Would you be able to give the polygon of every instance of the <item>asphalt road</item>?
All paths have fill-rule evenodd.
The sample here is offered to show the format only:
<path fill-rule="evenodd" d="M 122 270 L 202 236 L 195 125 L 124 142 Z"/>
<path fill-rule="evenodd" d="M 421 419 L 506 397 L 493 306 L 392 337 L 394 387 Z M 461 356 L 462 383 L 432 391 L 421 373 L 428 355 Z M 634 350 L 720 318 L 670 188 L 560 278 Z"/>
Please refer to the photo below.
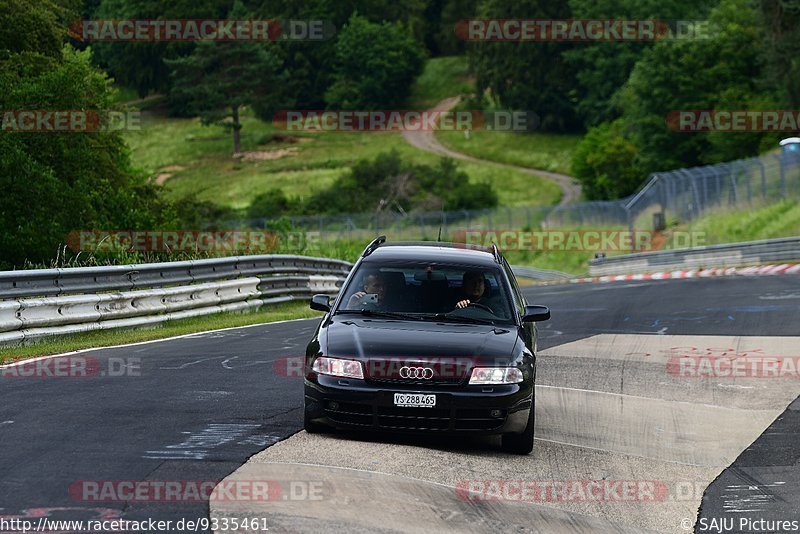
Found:
<path fill-rule="evenodd" d="M 454 528 L 462 517 L 477 531 L 490 530 L 497 517 L 573 531 L 680 531 L 675 519 L 690 514 L 693 524 L 699 505 L 708 517 L 725 515 L 727 467 L 736 461 L 749 470 L 769 468 L 769 450 L 797 445 L 785 436 L 797 428 L 786 416 L 776 445 L 760 436 L 799 394 L 797 380 L 744 379 L 714 380 L 681 378 L 664 371 L 674 347 L 724 347 L 794 355 L 799 352 L 797 318 L 800 311 L 800 286 L 796 276 L 561 285 L 525 288 L 530 301 L 551 306 L 554 318 L 540 328 L 537 401 L 537 444 L 533 455 L 524 458 L 500 454 L 492 440 L 470 440 L 458 444 L 402 439 L 384 441 L 365 436 L 309 436 L 302 432 L 269 448 L 302 428 L 302 391 L 300 379 L 287 377 L 283 358 L 300 355 L 316 323 L 312 319 L 195 335 L 179 339 L 83 353 L 102 371 L 91 377 L 39 378 L 3 375 L 0 383 L 0 518 L 41 517 L 72 519 L 99 517 L 194 519 L 208 516 L 208 503 L 136 503 L 101 500 L 85 489 L 94 481 L 201 481 L 222 479 L 265 448 L 232 476 L 300 477 L 296 465 L 308 463 L 307 479 L 326 480 L 356 498 L 425 494 L 444 508 L 442 492 L 450 496 L 456 511 L 444 524 Z M 465 479 L 480 477 L 572 480 L 645 478 L 664 481 L 672 495 L 677 485 L 700 484 L 686 499 L 666 502 L 660 507 L 638 503 L 581 502 L 505 507 L 499 504 L 469 503 L 453 498 L 452 487 Z M 305 501 L 302 520 L 292 508 L 275 525 L 315 528 L 336 525 L 348 530 L 371 529 L 367 523 L 321 521 Z M 796 497 L 800 478 L 791 467 L 796 450 L 775 459 L 781 466 L 782 495 Z M 777 496 L 753 513 L 800 520 Z M 760 466 L 740 453 L 758 439 Z M 391 513 L 387 511 L 380 529 L 391 530 Z M 330 503 L 316 503 L 320 514 L 330 513 Z M 405 512 L 397 525 L 416 525 Z M 353 473 L 375 472 L 367 483 Z"/>

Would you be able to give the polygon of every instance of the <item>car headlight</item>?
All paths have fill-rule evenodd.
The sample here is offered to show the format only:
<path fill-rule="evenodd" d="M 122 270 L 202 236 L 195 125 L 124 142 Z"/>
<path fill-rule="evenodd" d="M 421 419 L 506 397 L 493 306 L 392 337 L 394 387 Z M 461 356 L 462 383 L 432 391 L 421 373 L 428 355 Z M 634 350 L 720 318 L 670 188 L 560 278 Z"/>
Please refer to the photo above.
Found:
<path fill-rule="evenodd" d="M 523 374 L 521 370 L 515 367 L 484 368 L 480 367 L 475 367 L 472 371 L 471 377 L 469 381 L 469 385 L 482 385 L 511 384 L 523 382 Z"/>
<path fill-rule="evenodd" d="M 356 360 L 352 360 L 326 357 L 318 357 L 314 362 L 312 366 L 312 370 L 320 374 L 347 378 L 364 379 L 362 363 Z"/>

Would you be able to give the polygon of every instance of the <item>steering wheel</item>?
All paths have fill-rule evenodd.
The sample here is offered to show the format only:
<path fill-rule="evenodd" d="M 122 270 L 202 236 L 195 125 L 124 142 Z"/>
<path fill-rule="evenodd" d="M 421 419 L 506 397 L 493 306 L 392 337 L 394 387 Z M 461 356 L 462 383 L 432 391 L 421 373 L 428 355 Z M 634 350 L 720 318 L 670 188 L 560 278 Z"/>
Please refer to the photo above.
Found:
<path fill-rule="evenodd" d="M 492 309 L 488 306 L 480 303 L 474 302 L 470 302 L 467 306 L 472 306 L 483 309 L 494 315 L 494 313 Z"/>

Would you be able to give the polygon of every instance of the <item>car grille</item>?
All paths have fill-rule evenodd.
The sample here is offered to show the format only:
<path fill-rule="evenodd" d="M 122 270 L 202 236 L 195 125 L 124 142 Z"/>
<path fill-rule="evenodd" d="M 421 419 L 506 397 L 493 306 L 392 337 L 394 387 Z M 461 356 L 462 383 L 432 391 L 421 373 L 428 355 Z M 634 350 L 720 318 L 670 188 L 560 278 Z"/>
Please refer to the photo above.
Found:
<path fill-rule="evenodd" d="M 507 415 L 504 411 L 502 417 L 490 417 L 490 409 L 465 409 L 409 408 L 375 406 L 353 403 L 340 403 L 335 411 L 326 406 L 325 412 L 327 417 L 333 421 L 347 425 L 368 427 L 389 430 L 464 431 L 485 431 L 497 429 L 503 425 Z"/>
<path fill-rule="evenodd" d="M 471 360 L 464 358 L 457 358 L 452 360 L 432 362 L 379 359 L 374 359 L 366 361 L 366 380 L 375 383 L 416 386 L 459 386 L 465 383 L 471 368 Z M 423 376 L 415 376 L 413 372 L 424 373 Z"/>

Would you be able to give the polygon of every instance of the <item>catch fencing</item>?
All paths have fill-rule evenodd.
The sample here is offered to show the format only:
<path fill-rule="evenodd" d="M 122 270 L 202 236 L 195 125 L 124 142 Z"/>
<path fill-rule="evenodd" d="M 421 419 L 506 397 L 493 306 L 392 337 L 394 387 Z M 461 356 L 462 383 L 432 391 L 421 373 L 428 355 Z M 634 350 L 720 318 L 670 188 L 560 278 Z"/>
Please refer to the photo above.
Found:
<path fill-rule="evenodd" d="M 268 228 L 287 223 L 293 231 L 318 231 L 321 241 L 340 239 L 367 241 L 383 233 L 393 240 L 437 239 L 440 227 L 443 239 L 452 239 L 456 232 L 467 228 L 485 230 L 534 230 L 540 228 L 591 228 L 645 230 L 661 230 L 671 221 L 687 223 L 713 210 L 729 211 L 746 209 L 787 199 L 800 199 L 800 153 L 784 152 L 711 165 L 653 173 L 637 193 L 620 200 L 581 202 L 557 206 L 520 206 L 481 210 L 405 212 L 396 207 L 392 210 L 386 208 L 370 213 L 287 217 L 281 220 L 260 219 L 228 222 L 231 227 Z"/>

